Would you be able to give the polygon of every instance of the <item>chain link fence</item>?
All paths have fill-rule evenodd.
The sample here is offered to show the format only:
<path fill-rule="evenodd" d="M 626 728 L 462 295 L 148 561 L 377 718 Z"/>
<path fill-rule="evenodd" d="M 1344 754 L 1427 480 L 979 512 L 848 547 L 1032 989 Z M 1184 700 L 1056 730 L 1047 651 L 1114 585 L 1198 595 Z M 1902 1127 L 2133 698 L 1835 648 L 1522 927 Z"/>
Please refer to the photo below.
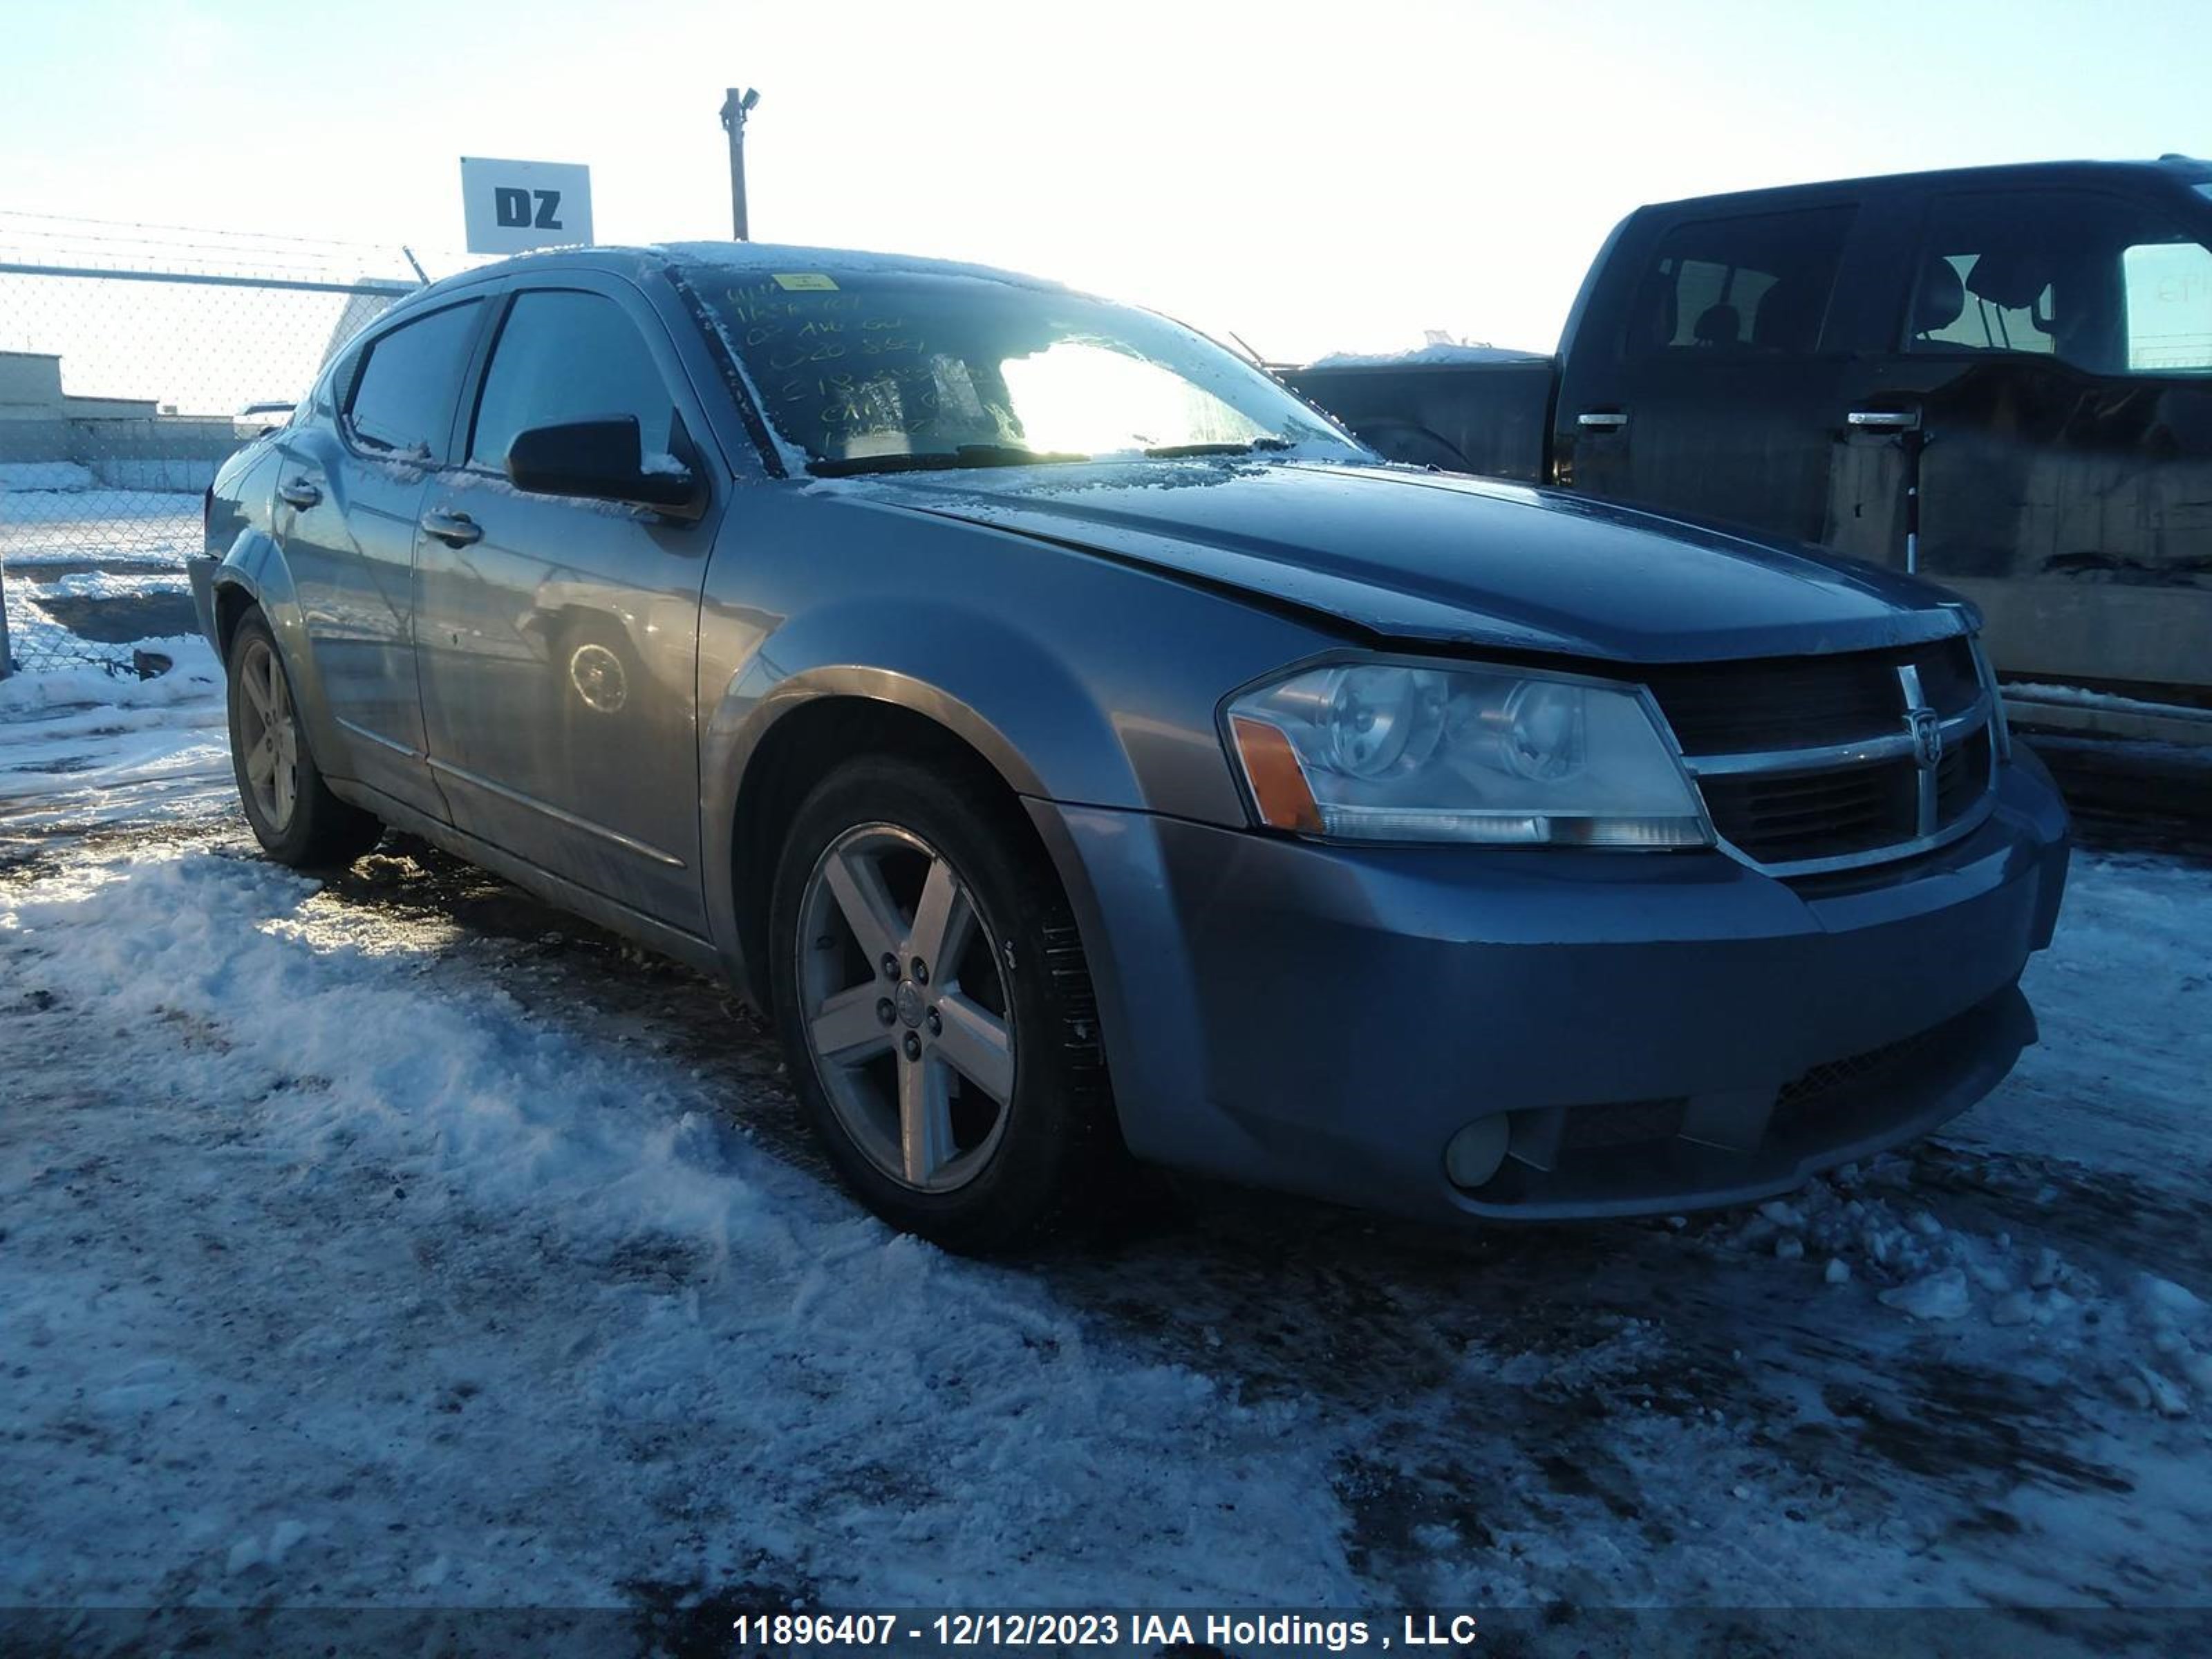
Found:
<path fill-rule="evenodd" d="M 183 559 L 201 540 L 203 495 L 222 461 L 268 426 L 283 421 L 332 349 L 417 283 L 417 278 L 367 274 L 401 264 L 398 252 L 149 227 L 107 226 L 0 212 L 0 673 L 92 665 L 127 673 L 194 626 Z"/>

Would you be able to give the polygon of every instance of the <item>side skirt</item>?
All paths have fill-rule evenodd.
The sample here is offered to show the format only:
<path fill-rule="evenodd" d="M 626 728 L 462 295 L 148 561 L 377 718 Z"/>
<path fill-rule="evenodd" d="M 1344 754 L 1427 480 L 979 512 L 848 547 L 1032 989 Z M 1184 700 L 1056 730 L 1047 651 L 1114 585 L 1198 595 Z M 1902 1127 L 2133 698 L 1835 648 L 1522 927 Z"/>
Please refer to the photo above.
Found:
<path fill-rule="evenodd" d="M 331 792 L 381 819 L 391 827 L 417 836 L 451 854 L 507 880 L 555 905 L 715 978 L 729 980 L 727 964 L 713 942 L 664 923 L 547 872 L 532 863 L 357 781 L 327 778 Z"/>

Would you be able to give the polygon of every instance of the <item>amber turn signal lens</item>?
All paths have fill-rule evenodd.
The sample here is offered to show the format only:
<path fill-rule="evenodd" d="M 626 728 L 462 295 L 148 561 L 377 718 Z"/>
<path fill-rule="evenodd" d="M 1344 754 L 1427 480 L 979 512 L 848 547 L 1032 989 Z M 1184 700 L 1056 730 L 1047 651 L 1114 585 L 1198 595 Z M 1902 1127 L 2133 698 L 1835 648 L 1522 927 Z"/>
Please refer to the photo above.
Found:
<path fill-rule="evenodd" d="M 1231 720 L 1239 755 L 1262 820 L 1271 827 L 1304 833 L 1319 833 L 1323 827 L 1317 805 L 1288 738 L 1277 726 L 1264 721 L 1236 715 Z"/>

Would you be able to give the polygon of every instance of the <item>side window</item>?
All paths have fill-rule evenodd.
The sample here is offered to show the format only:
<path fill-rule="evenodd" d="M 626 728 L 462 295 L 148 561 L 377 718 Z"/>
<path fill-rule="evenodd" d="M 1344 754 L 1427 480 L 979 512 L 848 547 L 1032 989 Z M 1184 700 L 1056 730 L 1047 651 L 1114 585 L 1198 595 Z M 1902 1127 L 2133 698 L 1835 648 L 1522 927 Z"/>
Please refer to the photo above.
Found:
<path fill-rule="evenodd" d="M 1632 304 L 1626 343 L 1629 356 L 1674 352 L 1804 354 L 1815 350 L 1856 210 L 1844 206 L 1682 222 L 1663 234 L 1641 279 Z"/>
<path fill-rule="evenodd" d="M 1937 353 L 2024 353 L 2051 356 L 2089 373 L 2103 375 L 2203 372 L 2212 368 L 2212 253 L 2150 206 L 2118 197 L 2053 191 L 1961 194 L 1938 199 L 1929 212 L 1905 343 L 1908 351 Z"/>
<path fill-rule="evenodd" d="M 671 451 L 676 415 L 672 398 L 641 334 L 617 303 L 599 295 L 569 290 L 536 290 L 518 295 L 500 331 L 477 410 L 469 450 L 470 462 L 500 471 L 516 433 L 538 426 L 627 415 L 638 420 L 642 452 L 647 459 Z"/>
<path fill-rule="evenodd" d="M 452 405 L 464 369 L 480 301 L 471 300 L 404 324 L 368 343 L 354 377 L 346 407 L 347 424 L 353 436 L 370 447 L 428 458 L 442 456 Z"/>
<path fill-rule="evenodd" d="M 2212 372 L 2212 251 L 2195 240 L 2135 242 L 2121 251 L 2121 268 L 2124 300 L 2128 372 L 2153 374 Z"/>

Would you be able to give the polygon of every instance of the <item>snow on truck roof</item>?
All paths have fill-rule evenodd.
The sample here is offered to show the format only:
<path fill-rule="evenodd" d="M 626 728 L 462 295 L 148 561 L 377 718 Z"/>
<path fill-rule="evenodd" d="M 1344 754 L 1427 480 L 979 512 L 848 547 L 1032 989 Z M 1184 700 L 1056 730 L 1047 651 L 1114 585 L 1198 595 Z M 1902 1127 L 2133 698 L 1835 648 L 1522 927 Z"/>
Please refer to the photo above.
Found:
<path fill-rule="evenodd" d="M 1307 365 L 1309 368 L 1323 369 L 1440 366 L 1449 367 L 1479 363 L 1521 362 L 1549 362 L 1549 354 L 1523 349 L 1439 342 L 1395 353 L 1376 354 L 1341 351 L 1325 356 Z"/>

